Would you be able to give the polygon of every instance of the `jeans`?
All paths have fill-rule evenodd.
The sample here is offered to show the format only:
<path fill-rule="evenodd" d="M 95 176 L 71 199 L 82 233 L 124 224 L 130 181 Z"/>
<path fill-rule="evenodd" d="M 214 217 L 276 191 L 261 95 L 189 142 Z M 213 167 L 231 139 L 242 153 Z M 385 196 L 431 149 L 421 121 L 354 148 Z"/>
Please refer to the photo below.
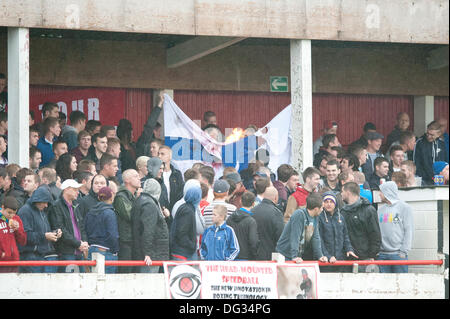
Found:
<path fill-rule="evenodd" d="M 58 266 L 22 266 L 20 267 L 19 268 L 19 272 L 22 273 L 56 273 L 58 269 Z M 20 260 L 27 261 L 54 261 L 58 260 L 58 257 L 54 256 L 55 257 L 46 257 L 33 253 L 25 253 L 20 256 Z"/>
<path fill-rule="evenodd" d="M 80 266 L 70 267 L 70 265 L 66 266 L 63 266 L 59 267 L 58 272 L 61 273 L 66 273 L 75 272 L 84 273 L 85 271 L 84 266 Z M 73 254 L 61 254 L 59 258 L 61 260 L 76 260 L 76 261 L 80 260 L 84 260 L 84 256 L 81 254 L 77 255 Z M 80 270 L 78 271 L 70 271 L 74 269 L 72 268 Z"/>
<path fill-rule="evenodd" d="M 379 265 L 381 274 L 382 273 L 408 273 L 408 266 L 406 265 Z M 383 253 L 379 253 L 378 258 L 376 259 L 381 260 L 408 260 L 408 259 L 407 255 L 401 254 L 404 256 L 400 256 L 400 253 L 389 254 Z"/>
<path fill-rule="evenodd" d="M 105 258 L 105 261 L 115 261 L 119 260 L 117 254 L 114 254 L 108 251 L 101 251 L 98 247 L 92 246 L 89 247 L 88 258 L 90 260 L 92 260 L 92 253 L 98 253 L 102 254 Z M 105 269 L 105 273 L 109 274 L 113 274 L 117 272 L 117 266 L 106 266 Z"/>

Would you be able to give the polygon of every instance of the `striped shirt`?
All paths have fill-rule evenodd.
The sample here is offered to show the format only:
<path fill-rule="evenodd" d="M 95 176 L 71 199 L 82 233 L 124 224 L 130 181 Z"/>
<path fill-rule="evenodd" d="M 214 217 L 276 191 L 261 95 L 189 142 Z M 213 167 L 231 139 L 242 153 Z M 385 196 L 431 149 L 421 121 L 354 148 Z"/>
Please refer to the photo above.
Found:
<path fill-rule="evenodd" d="M 220 200 L 214 200 L 211 204 L 204 209 L 203 215 L 205 222 L 205 228 L 207 228 L 213 225 L 214 224 L 212 220 L 214 206 L 217 205 L 222 205 L 226 207 L 227 209 L 227 218 L 231 215 L 237 210 L 236 206 L 233 205 L 225 202 L 226 201 Z"/>

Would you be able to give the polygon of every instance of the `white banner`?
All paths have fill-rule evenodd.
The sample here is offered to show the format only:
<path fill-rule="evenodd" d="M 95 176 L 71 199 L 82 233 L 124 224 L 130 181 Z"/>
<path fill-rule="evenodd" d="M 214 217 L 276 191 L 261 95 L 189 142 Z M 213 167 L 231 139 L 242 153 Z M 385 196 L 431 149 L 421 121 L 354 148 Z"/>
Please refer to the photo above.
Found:
<path fill-rule="evenodd" d="M 172 299 L 281 299 L 319 299 L 318 288 L 320 275 L 318 264 L 281 264 L 266 262 L 250 262 L 238 261 L 234 262 L 214 261 L 209 262 L 205 261 L 199 262 L 194 261 L 183 263 L 164 263 L 164 270 L 166 281 L 167 296 Z"/>

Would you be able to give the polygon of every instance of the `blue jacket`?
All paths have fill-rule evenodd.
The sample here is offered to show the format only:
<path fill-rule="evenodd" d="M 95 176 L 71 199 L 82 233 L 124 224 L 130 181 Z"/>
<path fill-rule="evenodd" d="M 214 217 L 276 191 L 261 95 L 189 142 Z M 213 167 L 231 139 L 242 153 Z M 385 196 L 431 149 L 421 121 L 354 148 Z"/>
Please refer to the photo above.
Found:
<path fill-rule="evenodd" d="M 34 204 L 38 202 L 52 202 L 52 197 L 49 190 L 46 186 L 41 186 L 34 191 L 30 199 L 28 199 L 24 206 L 22 206 L 18 212 L 18 216 L 22 219 L 24 229 L 27 234 L 27 242 L 25 246 L 19 246 L 19 250 L 21 254 L 26 253 L 36 253 L 44 256 L 47 255 L 56 253 L 53 244 L 45 238 L 45 233 L 52 231 L 45 211 L 39 211 Z"/>
<path fill-rule="evenodd" d="M 41 168 L 46 166 L 53 160 L 54 156 L 55 156 L 53 152 L 52 145 L 45 140 L 45 136 L 42 136 L 38 141 L 37 148 L 41 151 L 42 159 L 42 160 L 39 167 Z"/>
<path fill-rule="evenodd" d="M 206 229 L 202 237 L 201 252 L 202 257 L 206 260 L 211 260 L 230 261 L 235 259 L 238 255 L 240 251 L 238 241 L 233 229 L 224 222 L 221 226 L 218 227 L 214 225 Z"/>
<path fill-rule="evenodd" d="M 365 198 L 371 203 L 373 203 L 373 198 L 372 191 L 370 189 L 366 189 L 365 190 L 364 185 L 359 185 L 360 187 L 360 196 L 364 197 Z"/>
<path fill-rule="evenodd" d="M 117 253 L 119 250 L 119 235 L 116 215 L 112 205 L 100 201 L 97 205 L 90 209 L 85 218 L 85 229 L 88 239 L 89 245 L 99 245 L 108 248 L 111 253 Z"/>
<path fill-rule="evenodd" d="M 324 210 L 319 216 L 319 230 L 320 234 L 322 251 L 324 256 L 325 256 L 329 259 L 334 256 L 338 260 L 346 260 L 346 253 L 353 250 L 348 233 L 347 228 L 344 217 L 337 210 L 332 216 Z"/>

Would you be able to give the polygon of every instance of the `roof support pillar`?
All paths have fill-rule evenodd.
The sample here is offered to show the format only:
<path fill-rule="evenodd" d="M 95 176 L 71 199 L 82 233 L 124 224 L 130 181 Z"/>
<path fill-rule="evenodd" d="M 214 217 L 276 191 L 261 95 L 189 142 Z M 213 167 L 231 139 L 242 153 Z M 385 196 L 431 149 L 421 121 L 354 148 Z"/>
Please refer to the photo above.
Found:
<path fill-rule="evenodd" d="M 29 28 L 17 28 L 8 28 L 8 122 L 8 162 L 15 163 L 23 167 L 29 167 Z"/>
<path fill-rule="evenodd" d="M 422 136 L 427 129 L 427 125 L 434 120 L 434 96 L 414 96 L 414 131 L 415 135 L 419 137 Z"/>
<path fill-rule="evenodd" d="M 312 166 L 313 160 L 312 111 L 312 75 L 311 52 L 311 40 L 290 40 L 291 88 L 292 120 L 291 125 L 292 147 L 292 165 L 300 174 L 308 167 Z"/>

